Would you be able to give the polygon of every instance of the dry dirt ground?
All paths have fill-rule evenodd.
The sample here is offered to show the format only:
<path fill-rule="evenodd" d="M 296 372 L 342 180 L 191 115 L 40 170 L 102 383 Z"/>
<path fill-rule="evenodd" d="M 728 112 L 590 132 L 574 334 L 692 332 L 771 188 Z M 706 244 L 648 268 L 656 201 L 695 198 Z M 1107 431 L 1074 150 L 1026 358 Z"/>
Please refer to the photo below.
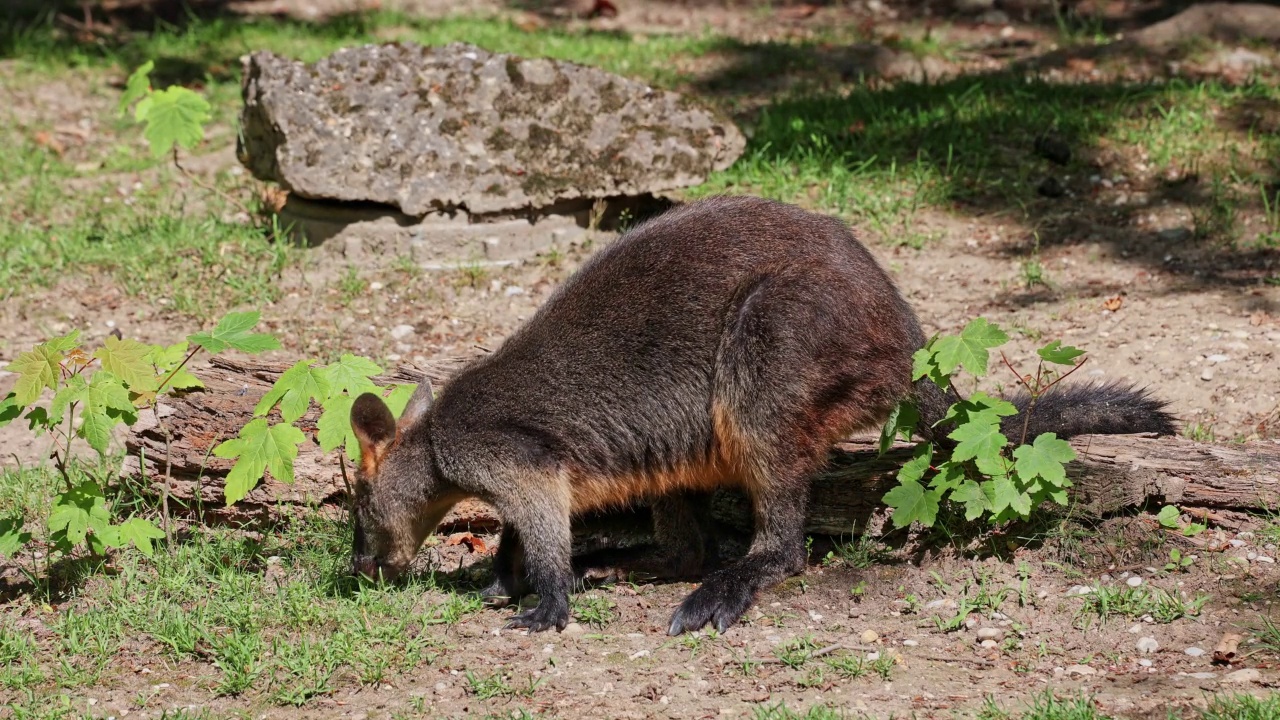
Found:
<path fill-rule="evenodd" d="M 1203 704 L 1210 693 L 1235 690 L 1263 694 L 1280 682 L 1275 655 L 1244 645 L 1250 656 L 1236 666 L 1214 666 L 1211 653 L 1224 632 L 1256 629 L 1278 596 L 1277 536 L 1215 529 L 1191 539 L 1161 531 L 1149 517 L 1124 518 L 1043 543 L 1003 536 L 1015 549 L 985 559 L 899 550 L 861 562 L 821 562 L 826 551 L 816 546 L 809 573 L 763 594 L 748 620 L 721 637 L 667 638 L 662 629 L 689 584 L 621 585 L 591 591 L 610 605 L 612 618 L 599 627 L 575 622 L 561 635 L 501 631 L 509 611 L 480 611 L 451 626 L 414 627 L 446 648 L 433 663 L 376 688 L 339 678 L 334 691 L 297 710 L 214 696 L 210 664 L 159 660 L 153 640 L 137 638 L 98 688 L 76 691 L 78 706 L 97 716 L 157 717 L 161 708 L 200 707 L 222 714 L 249 709 L 265 717 L 507 716 L 522 707 L 560 717 L 790 717 L 762 709 L 780 702 L 797 711 L 826 704 L 856 715 L 937 718 L 975 715 L 989 695 L 1009 711 L 1045 689 L 1093 693 L 1100 710 L 1117 716 L 1154 718 Z M 1059 338 L 1092 352 L 1082 376 L 1129 380 L 1152 388 L 1184 423 L 1223 441 L 1258 435 L 1272 437 L 1280 405 L 1280 286 L 1263 282 L 1277 273 L 1274 253 L 1242 266 L 1228 255 L 1180 241 L 1193 211 L 1173 200 L 1117 221 L 1105 221 L 1118 194 L 1141 192 L 1158 182 L 1121 157 L 1099 171 L 1106 178 L 1056 219 L 1073 240 L 1039 249 L 1045 284 L 1027 288 L 1023 264 L 1030 231 L 1011 214 L 959 215 L 935 209 L 918 213 L 913 229 L 931 238 L 920 250 L 868 235 L 872 250 L 892 273 L 929 331 L 954 332 L 979 314 L 1014 331 L 1009 360 L 1026 362 L 1045 339 Z M 476 272 L 367 271 L 360 289 L 345 295 L 337 283 L 347 269 L 340 259 L 315 260 L 284 270 L 282 299 L 263 309 L 265 322 L 286 343 L 277 360 L 344 351 L 412 364 L 498 345 L 609 235 L 600 232 L 589 247 L 566 247 L 515 267 Z M 106 276 L 10 297 L 0 308 L 4 360 L 53 333 L 79 327 L 91 342 L 116 329 L 146 342 L 169 342 L 192 331 L 191 323 L 153 298 L 140 302 Z M 1188 599 L 1212 596 L 1199 615 L 1163 623 L 1147 608 L 1100 622 L 1080 588 L 1126 588 L 1132 577 Z M 8 93 L 16 110 L 55 123 L 73 123 L 114 103 L 113 98 L 23 86 Z M 42 451 L 13 425 L 0 432 L 4 454 L 29 463 Z M 488 559 L 461 546 L 434 549 L 441 568 L 485 568 Z M 487 677 L 501 670 L 512 692 L 483 700 L 466 674 Z M 1163 570 L 1174 547 L 1197 558 L 1183 573 Z M 936 624 L 975 604 L 969 623 L 947 631 Z M 1136 643 L 1147 636 L 1158 641 L 1158 651 L 1142 655 Z M 737 10 L 738 22 L 755 27 L 753 11 Z M 820 658 L 785 650 L 799 642 Z M 391 329 L 406 325 L 414 331 L 393 339 Z M 0 372 L 0 392 L 12 382 Z"/>

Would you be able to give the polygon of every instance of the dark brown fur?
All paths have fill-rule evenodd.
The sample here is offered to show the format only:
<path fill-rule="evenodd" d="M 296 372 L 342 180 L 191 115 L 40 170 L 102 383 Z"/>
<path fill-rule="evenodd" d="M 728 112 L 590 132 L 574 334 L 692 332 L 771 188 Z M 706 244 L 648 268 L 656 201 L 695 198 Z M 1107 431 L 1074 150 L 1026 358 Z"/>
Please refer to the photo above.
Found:
<path fill-rule="evenodd" d="M 760 590 L 804 569 L 803 527 L 809 478 L 823 463 L 832 444 L 852 431 L 878 426 L 900 399 L 916 393 L 926 435 L 949 402 L 938 390 L 910 383 L 911 354 L 926 342 L 915 316 L 884 271 L 841 221 L 780 203 L 751 197 L 723 197 L 692 203 L 642 225 L 599 252 L 499 349 L 455 375 L 432 404 L 430 386 L 422 386 L 397 425 L 379 397 L 365 394 L 354 405 L 352 419 L 364 456 L 355 505 L 354 569 L 368 575 L 400 573 L 450 505 L 471 495 L 493 504 L 505 521 L 488 596 L 496 605 L 531 590 L 540 596 L 540 605 L 516 616 L 509 625 L 537 630 L 566 626 L 575 564 L 570 556 L 570 519 L 577 513 L 653 498 L 658 545 L 649 559 L 654 568 L 678 574 L 697 574 L 715 559 L 714 545 L 704 524 L 706 494 L 722 486 L 742 487 L 753 501 L 756 530 L 747 555 L 710 573 L 674 614 L 669 631 L 674 634 L 712 624 L 722 631 L 737 621 Z M 1170 425 L 1159 404 L 1121 387 L 1080 390 L 1081 411 L 1109 404 L 1091 420 L 1117 415 L 1128 432 Z M 1088 432 L 1089 423 L 1066 422 L 1061 427 Z"/>

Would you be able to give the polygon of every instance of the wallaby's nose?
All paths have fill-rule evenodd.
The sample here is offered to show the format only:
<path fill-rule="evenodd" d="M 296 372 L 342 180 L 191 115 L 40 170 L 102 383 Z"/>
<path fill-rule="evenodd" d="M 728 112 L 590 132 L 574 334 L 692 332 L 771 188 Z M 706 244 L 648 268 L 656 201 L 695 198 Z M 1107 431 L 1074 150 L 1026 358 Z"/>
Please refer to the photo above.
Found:
<path fill-rule="evenodd" d="M 358 574 L 370 579 L 376 579 L 378 575 L 378 568 L 376 560 L 372 557 L 364 556 L 353 558 L 353 574 Z"/>

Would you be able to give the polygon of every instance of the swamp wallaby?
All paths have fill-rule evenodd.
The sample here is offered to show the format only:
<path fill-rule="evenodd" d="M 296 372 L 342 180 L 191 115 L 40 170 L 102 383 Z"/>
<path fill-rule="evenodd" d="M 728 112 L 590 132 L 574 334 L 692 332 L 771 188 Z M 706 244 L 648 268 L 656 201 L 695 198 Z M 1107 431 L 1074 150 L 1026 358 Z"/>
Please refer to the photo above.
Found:
<path fill-rule="evenodd" d="M 646 558 L 652 569 L 672 575 L 701 573 L 706 555 L 702 528 L 706 494 L 721 486 L 742 487 L 753 501 L 755 529 L 747 554 L 708 573 L 673 615 L 668 631 L 673 635 L 711 625 L 724 632 L 749 608 L 758 592 L 804 570 L 803 524 L 810 476 L 822 466 L 832 445 L 853 431 L 878 427 L 901 398 L 912 396 L 921 409 L 920 433 L 928 437 L 952 400 L 929 382 L 911 383 L 912 353 L 926 343 L 914 313 L 870 253 L 839 220 L 757 197 L 720 197 L 681 206 L 630 231 L 590 259 L 503 346 L 456 374 L 433 401 L 430 385 L 422 383 L 398 422 L 377 394 L 364 394 L 352 406 L 352 425 L 363 454 L 355 491 L 353 571 L 392 578 L 409 566 L 424 539 L 458 499 L 475 496 L 495 506 L 504 523 L 495 561 L 495 581 L 484 595 L 495 605 L 535 591 L 541 600 L 507 625 L 538 631 L 567 625 L 576 564 L 571 555 L 570 520 L 580 513 L 652 498 L 658 546 Z M 1084 433 L 1173 432 L 1164 404 L 1140 391 L 1112 384 L 1070 386 L 1041 398 L 1030 421 L 1029 437 L 1052 430 L 1062 437 Z M 1022 433 L 1021 416 L 1004 419 Z"/>

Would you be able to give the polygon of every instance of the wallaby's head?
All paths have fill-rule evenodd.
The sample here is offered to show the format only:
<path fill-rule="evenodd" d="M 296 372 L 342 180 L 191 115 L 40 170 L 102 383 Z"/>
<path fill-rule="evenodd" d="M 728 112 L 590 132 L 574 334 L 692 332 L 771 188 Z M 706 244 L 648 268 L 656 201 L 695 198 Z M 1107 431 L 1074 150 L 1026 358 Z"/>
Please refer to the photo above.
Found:
<path fill-rule="evenodd" d="M 410 565 L 426 536 L 440 519 L 429 510 L 436 486 L 430 448 L 425 432 L 415 432 L 416 426 L 425 418 L 432 402 L 431 384 L 424 379 L 407 404 L 398 421 L 379 395 L 365 392 L 354 401 L 351 412 L 352 429 L 359 444 L 361 456 L 356 475 L 351 511 L 354 532 L 352 571 L 373 578 L 394 579 Z"/>

